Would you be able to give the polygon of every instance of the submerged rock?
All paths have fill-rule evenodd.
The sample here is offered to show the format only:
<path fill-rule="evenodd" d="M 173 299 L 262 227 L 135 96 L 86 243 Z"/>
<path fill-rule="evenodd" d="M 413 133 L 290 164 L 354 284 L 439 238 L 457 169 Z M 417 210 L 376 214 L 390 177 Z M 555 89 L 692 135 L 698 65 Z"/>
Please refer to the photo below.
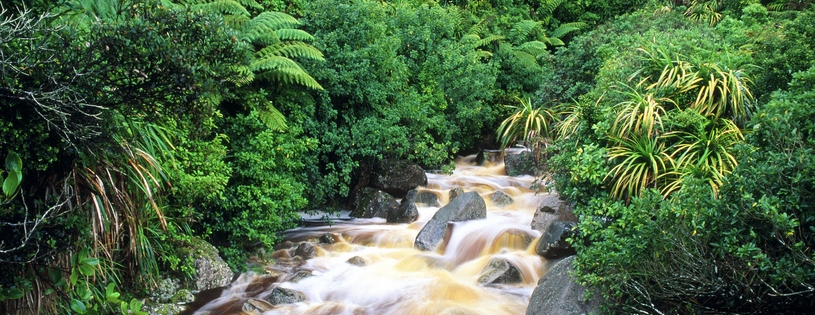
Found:
<path fill-rule="evenodd" d="M 367 263 L 362 257 L 358 256 L 355 256 L 347 260 L 347 263 L 358 266 L 366 266 L 367 264 Z"/>
<path fill-rule="evenodd" d="M 512 198 L 508 195 L 505 193 L 501 191 L 496 191 L 490 195 L 490 199 L 493 205 L 500 207 L 503 207 L 511 204 L 514 202 Z"/>
<path fill-rule="evenodd" d="M 576 225 L 574 222 L 566 221 L 554 221 L 549 227 L 543 235 L 542 235 L 536 248 L 536 253 L 541 256 L 551 259 L 555 258 L 559 258 L 576 254 L 574 249 L 566 240 L 576 235 Z"/>
<path fill-rule="evenodd" d="M 372 186 L 388 193 L 398 198 L 404 198 L 409 190 L 414 189 L 419 186 L 427 186 L 427 177 L 423 169 L 415 163 L 405 160 L 382 160 L 375 166 L 373 175 Z"/>
<path fill-rule="evenodd" d="M 351 217 L 358 218 L 387 218 L 388 212 L 396 208 L 400 205 L 393 196 L 383 191 L 374 188 L 366 187 L 361 189 L 356 193 L 354 203 L 354 209 L 350 214 Z"/>
<path fill-rule="evenodd" d="M 467 192 L 450 201 L 448 204 L 438 210 L 422 229 L 417 236 L 414 245 L 417 249 L 424 250 L 433 250 L 441 242 L 445 235 L 447 228 L 447 222 L 452 221 L 465 221 L 486 218 L 486 205 L 482 197 L 476 192 Z"/>
<path fill-rule="evenodd" d="M 478 283 L 483 285 L 490 284 L 498 284 L 519 283 L 523 282 L 523 278 L 518 269 L 513 265 L 504 259 L 492 259 L 482 272 L 478 280 Z"/>
<path fill-rule="evenodd" d="M 332 234 L 328 233 L 325 233 L 321 235 L 319 239 L 320 243 L 325 244 L 334 244 L 335 240 Z"/>
<path fill-rule="evenodd" d="M 430 207 L 441 207 L 438 196 L 434 192 L 428 191 L 419 191 L 415 201 L 416 205 L 417 204 Z"/>
<path fill-rule="evenodd" d="M 312 245 L 309 243 L 301 243 L 297 248 L 295 251 L 295 256 L 298 256 L 305 260 L 313 258 L 316 256 L 316 248 Z"/>
<path fill-rule="evenodd" d="M 266 297 L 266 300 L 273 305 L 290 304 L 307 301 L 308 299 L 306 295 L 300 291 L 289 289 L 277 287 L 272 291 L 270 295 Z"/>
<path fill-rule="evenodd" d="M 247 313 L 252 314 L 260 314 L 272 310 L 275 306 L 266 301 L 252 298 L 246 301 L 242 306 L 242 310 Z"/>
<path fill-rule="evenodd" d="M 538 315 L 542 314 L 555 315 L 599 314 L 600 296 L 598 292 L 594 291 L 588 301 L 585 297 L 586 287 L 577 283 L 575 278 L 570 275 L 573 268 L 574 256 L 570 256 L 556 263 L 539 281 L 537 286 L 534 290 L 527 308 L 526 315 Z"/>
<path fill-rule="evenodd" d="M 519 153 L 506 152 L 508 153 L 504 156 L 504 161 L 506 174 L 510 176 L 531 175 L 536 175 L 536 168 L 534 159 L 533 154 L 529 151 L 523 151 Z"/>

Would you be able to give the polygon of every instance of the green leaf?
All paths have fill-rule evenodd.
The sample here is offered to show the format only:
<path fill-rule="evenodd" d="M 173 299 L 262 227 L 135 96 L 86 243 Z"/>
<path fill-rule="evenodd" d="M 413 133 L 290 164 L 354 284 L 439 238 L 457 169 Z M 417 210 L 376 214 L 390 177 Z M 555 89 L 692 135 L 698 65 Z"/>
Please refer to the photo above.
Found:
<path fill-rule="evenodd" d="M 81 314 L 85 314 L 86 310 L 86 308 L 85 304 L 81 301 L 76 299 L 72 299 L 70 303 L 70 308 L 75 312 Z"/>
<path fill-rule="evenodd" d="M 18 172 L 9 168 L 9 173 L 5 180 L 3 184 L 3 192 L 5 196 L 10 196 L 14 194 L 18 188 L 19 182 L 18 178 L 20 177 Z"/>
<path fill-rule="evenodd" d="M 24 293 L 22 290 L 14 288 L 6 290 L 5 295 L 7 299 L 18 299 L 22 297 L 23 297 Z"/>
<path fill-rule="evenodd" d="M 11 170 L 18 171 L 16 172 L 21 173 L 22 167 L 22 162 L 20 156 L 13 152 L 10 152 L 7 156 L 5 162 L 6 169 Z"/>
<path fill-rule="evenodd" d="M 79 274 L 76 268 L 72 268 L 71 274 L 70 277 L 70 284 L 73 286 L 75 286 L 77 282 Z"/>
<path fill-rule="evenodd" d="M 78 266 L 78 268 L 81 274 L 87 276 L 91 276 L 95 273 L 94 272 L 93 266 L 86 264 L 82 264 Z"/>

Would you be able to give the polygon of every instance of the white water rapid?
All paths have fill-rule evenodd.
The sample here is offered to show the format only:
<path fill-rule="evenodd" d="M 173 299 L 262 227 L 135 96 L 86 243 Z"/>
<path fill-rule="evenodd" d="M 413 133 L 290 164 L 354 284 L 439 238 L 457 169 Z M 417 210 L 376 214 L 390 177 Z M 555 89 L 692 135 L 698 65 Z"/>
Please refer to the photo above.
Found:
<path fill-rule="evenodd" d="M 194 315 L 232 313 L 255 314 L 341 314 L 368 315 L 391 314 L 397 315 L 478 314 L 488 315 L 524 314 L 531 294 L 538 280 L 546 270 L 546 260 L 534 252 L 540 232 L 529 227 L 541 195 L 529 189 L 534 178 L 530 176 L 510 177 L 505 175 L 503 164 L 474 165 L 475 155 L 458 160 L 454 175 L 427 174 L 429 185 L 417 189 L 435 192 L 442 206 L 447 203 L 450 189 L 460 187 L 466 191 L 476 191 L 484 198 L 488 210 L 486 219 L 451 223 L 450 236 L 434 252 L 415 250 L 413 244 L 417 234 L 439 208 L 419 206 L 419 220 L 410 224 L 387 224 L 384 219 L 358 219 L 346 222 L 340 221 L 331 226 L 305 227 L 288 231 L 285 238 L 294 244 L 308 240 L 317 247 L 316 257 L 303 261 L 293 257 L 292 250 L 279 250 L 271 255 L 276 261 L 264 266 L 265 274 L 246 273 L 206 304 L 196 310 Z M 511 284 L 479 284 L 478 279 L 491 259 L 503 259 L 517 268 L 524 281 Z M 273 306 L 262 302 L 276 287 L 300 291 L 308 298 L 306 302 Z M 512 204 L 501 207 L 490 203 L 490 194 L 500 190 L 515 200 Z M 334 239 L 334 244 L 320 244 L 318 238 L 328 232 Z M 357 255 L 366 263 L 363 267 L 346 261 Z M 254 309 L 246 306 L 248 302 L 263 304 Z"/>

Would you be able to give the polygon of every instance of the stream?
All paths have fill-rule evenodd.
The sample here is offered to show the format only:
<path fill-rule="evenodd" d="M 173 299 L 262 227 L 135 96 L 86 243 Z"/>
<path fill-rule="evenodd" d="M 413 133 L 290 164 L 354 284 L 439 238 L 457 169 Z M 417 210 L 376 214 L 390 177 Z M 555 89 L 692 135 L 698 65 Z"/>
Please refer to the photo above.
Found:
<path fill-rule="evenodd" d="M 483 197 L 487 207 L 487 219 L 449 223 L 448 236 L 435 251 L 419 251 L 412 245 L 420 230 L 439 208 L 418 205 L 419 219 L 411 224 L 390 224 L 379 218 L 336 221 L 330 226 L 303 227 L 287 231 L 284 244 L 291 245 L 306 241 L 315 245 L 316 257 L 306 260 L 294 256 L 293 250 L 282 249 L 271 254 L 275 261 L 253 262 L 264 269 L 244 274 L 193 313 L 198 315 L 232 313 L 255 314 L 345 314 L 364 315 L 395 314 L 490 314 L 524 314 L 532 292 L 547 267 L 545 259 L 535 254 L 536 243 L 541 233 L 529 227 L 541 196 L 529 188 L 534 180 L 532 176 L 507 177 L 502 163 L 488 163 L 476 167 L 474 155 L 458 159 L 453 175 L 427 173 L 428 185 L 417 190 L 436 193 L 442 206 L 448 203 L 450 190 L 460 186 L 465 192 L 476 191 Z M 522 280 L 518 283 L 479 283 L 479 277 L 493 259 L 507 261 L 518 269 Z M 276 288 L 300 291 L 308 301 L 274 306 L 264 300 Z M 500 190 L 513 198 L 513 203 L 503 206 L 491 204 L 490 195 Z M 353 257 L 358 263 L 348 263 Z M 331 241 L 321 243 L 327 236 Z"/>

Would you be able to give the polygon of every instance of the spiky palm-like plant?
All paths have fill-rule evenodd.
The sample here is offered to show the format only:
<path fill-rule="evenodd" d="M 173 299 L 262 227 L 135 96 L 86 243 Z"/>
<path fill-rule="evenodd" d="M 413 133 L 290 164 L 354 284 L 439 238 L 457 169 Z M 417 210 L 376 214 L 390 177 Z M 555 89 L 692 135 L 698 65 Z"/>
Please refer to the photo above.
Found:
<path fill-rule="evenodd" d="M 675 162 L 666 149 L 665 143 L 661 137 L 640 133 L 636 133 L 625 139 L 617 139 L 617 144 L 608 150 L 609 159 L 618 161 L 606 176 L 606 180 L 610 179 L 612 184 L 611 189 L 611 195 L 619 199 L 627 199 L 633 196 L 641 196 L 643 191 L 648 188 L 659 188 L 663 184 L 659 182 L 665 173 L 674 168 Z"/>
<path fill-rule="evenodd" d="M 511 105 L 507 105 L 507 107 L 513 109 L 513 113 L 503 121 L 497 130 L 497 134 L 502 148 L 506 148 L 521 140 L 528 146 L 532 145 L 532 139 L 537 138 L 542 139 L 545 147 L 553 136 L 552 129 L 552 124 L 555 118 L 550 110 L 543 108 L 535 108 L 529 98 L 525 99 L 517 98 L 521 106 Z"/>
<path fill-rule="evenodd" d="M 612 126 L 612 131 L 616 137 L 623 138 L 630 134 L 638 134 L 655 135 L 662 125 L 662 117 L 666 112 L 663 104 L 674 104 L 672 99 L 657 97 L 652 93 L 643 94 L 630 87 L 630 91 L 626 93 L 628 100 L 619 103 L 615 106 L 618 113 Z"/>
<path fill-rule="evenodd" d="M 739 120 L 746 120 L 750 115 L 750 110 L 753 99 L 753 95 L 748 86 L 753 82 L 743 69 L 732 70 L 715 63 L 702 63 L 697 67 L 696 77 L 699 79 L 696 85 L 697 89 L 697 95 L 696 100 L 692 103 L 691 108 L 697 109 L 701 114 L 717 117 L 729 117 Z"/>
<path fill-rule="evenodd" d="M 670 184 L 665 186 L 662 191 L 663 195 L 667 195 L 679 189 L 684 179 L 690 176 L 700 177 L 706 180 L 711 187 L 714 195 L 718 194 L 719 187 L 723 184 L 723 178 L 737 166 L 737 161 L 732 152 L 735 145 L 745 139 L 742 132 L 734 122 L 728 119 L 718 119 L 708 122 L 698 130 L 694 132 L 678 131 L 665 135 L 679 141 L 673 146 L 671 155 L 676 161 L 676 168 L 668 176 L 674 177 Z"/>
<path fill-rule="evenodd" d="M 721 0 L 693 0 L 684 13 L 687 16 L 691 19 L 698 22 L 703 22 L 713 26 L 722 19 L 722 15 L 719 11 L 721 6 Z"/>

